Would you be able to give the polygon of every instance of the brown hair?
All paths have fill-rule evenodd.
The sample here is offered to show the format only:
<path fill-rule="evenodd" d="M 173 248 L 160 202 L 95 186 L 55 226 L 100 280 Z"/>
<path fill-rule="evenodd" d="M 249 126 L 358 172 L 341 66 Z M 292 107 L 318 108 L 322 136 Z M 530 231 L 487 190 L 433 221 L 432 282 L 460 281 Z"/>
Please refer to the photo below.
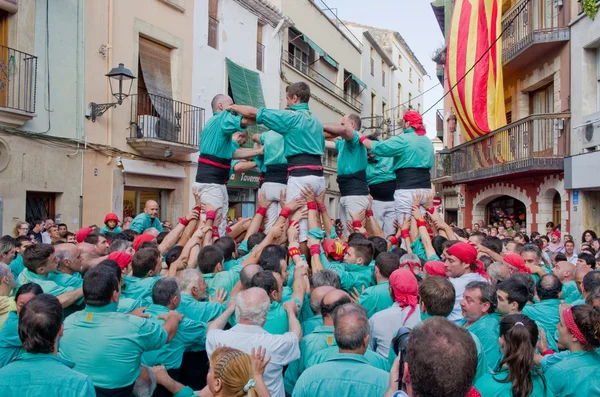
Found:
<path fill-rule="evenodd" d="M 304 82 L 296 82 L 289 85 L 286 89 L 287 96 L 291 97 L 296 95 L 300 101 L 300 102 L 304 103 L 308 103 L 310 98 L 310 89 L 309 85 Z"/>
<path fill-rule="evenodd" d="M 593 307 L 589 305 L 579 305 L 572 307 L 572 312 L 573 318 L 577 326 L 586 339 L 588 344 L 583 345 L 583 350 L 592 351 L 600 347 L 600 307 Z"/>
<path fill-rule="evenodd" d="M 246 395 L 250 397 L 259 397 L 258 392 L 254 386 L 245 391 L 244 388 L 252 378 L 252 363 L 249 355 L 239 350 L 228 347 L 219 347 L 212 354 L 210 360 L 210 364 L 213 370 L 214 378 L 221 380 L 223 393 L 224 395 L 234 397 L 240 397 Z"/>
<path fill-rule="evenodd" d="M 429 315 L 447 317 L 452 312 L 455 301 L 455 290 L 450 281 L 442 277 L 432 276 L 427 276 L 419 285 L 419 295 L 426 308 Z"/>

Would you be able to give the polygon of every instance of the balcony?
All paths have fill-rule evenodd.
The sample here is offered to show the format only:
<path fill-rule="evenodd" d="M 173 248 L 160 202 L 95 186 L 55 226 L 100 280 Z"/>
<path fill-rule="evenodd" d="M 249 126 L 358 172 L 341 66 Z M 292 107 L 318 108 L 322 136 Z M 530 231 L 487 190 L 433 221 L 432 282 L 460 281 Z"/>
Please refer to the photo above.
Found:
<path fill-rule="evenodd" d="M 449 154 L 437 154 L 433 175 L 434 183 L 450 182 L 454 184 L 471 182 L 500 177 L 525 173 L 529 175 L 555 171 L 562 171 L 564 157 L 570 154 L 570 113 L 533 115 L 517 121 L 484 136 L 470 141 L 449 150 Z"/>
<path fill-rule="evenodd" d="M 444 135 L 444 120 L 443 109 L 438 109 L 436 112 L 436 137 L 443 141 Z"/>
<path fill-rule="evenodd" d="M 337 85 L 328 78 L 313 68 L 308 64 L 288 51 L 284 51 L 283 57 L 286 64 L 300 73 L 310 78 L 311 80 L 327 90 L 337 97 L 345 102 L 359 112 L 362 110 L 362 103 L 353 95 Z"/>
<path fill-rule="evenodd" d="M 130 146 L 147 156 L 162 158 L 178 155 L 188 155 L 199 151 L 200 136 L 204 123 L 204 109 L 171 99 L 151 94 L 131 95 L 131 134 L 127 141 Z"/>
<path fill-rule="evenodd" d="M 559 47 L 570 39 L 569 27 L 565 24 L 559 24 L 559 20 L 564 19 L 553 3 L 546 0 L 521 0 L 502 17 L 502 28 L 507 30 L 502 40 L 503 60 L 505 67 L 511 70 L 517 70 L 547 53 Z"/>
<path fill-rule="evenodd" d="M 0 46 L 0 125 L 11 127 L 20 127 L 35 116 L 36 102 L 37 57 L 5 46 Z"/>

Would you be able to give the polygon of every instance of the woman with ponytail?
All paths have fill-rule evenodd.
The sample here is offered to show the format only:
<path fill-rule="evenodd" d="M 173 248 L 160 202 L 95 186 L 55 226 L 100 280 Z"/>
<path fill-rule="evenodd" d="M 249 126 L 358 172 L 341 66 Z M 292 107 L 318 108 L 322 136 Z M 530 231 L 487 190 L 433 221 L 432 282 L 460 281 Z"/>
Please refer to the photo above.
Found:
<path fill-rule="evenodd" d="M 579 305 L 565 308 L 561 307 L 561 314 L 560 321 L 557 326 L 559 337 L 559 343 L 566 347 L 570 353 L 566 355 L 559 361 L 546 369 L 545 375 L 556 396 L 600 396 L 600 377 L 597 375 L 600 369 L 600 354 L 598 350 L 600 346 L 600 308 L 587 305 Z"/>
<path fill-rule="evenodd" d="M 534 356 L 538 335 L 538 328 L 534 321 L 522 314 L 512 314 L 504 317 L 500 322 L 500 335 L 499 339 L 503 355 L 499 370 L 495 375 L 487 374 L 479 378 L 475 384 L 475 388 L 481 393 L 482 397 L 498 397 L 502 396 L 513 397 L 549 397 L 554 395 L 546 382 L 540 368 L 534 365 Z"/>
<path fill-rule="evenodd" d="M 265 360 L 265 354 L 266 350 L 259 348 L 256 354 L 252 348 L 252 354 L 249 355 L 239 350 L 228 347 L 219 347 L 213 353 L 210 358 L 210 369 L 207 378 L 207 386 L 214 397 L 240 397 L 244 396 L 253 397 L 270 397 L 270 394 L 263 380 L 262 375 L 265 367 L 271 358 Z"/>

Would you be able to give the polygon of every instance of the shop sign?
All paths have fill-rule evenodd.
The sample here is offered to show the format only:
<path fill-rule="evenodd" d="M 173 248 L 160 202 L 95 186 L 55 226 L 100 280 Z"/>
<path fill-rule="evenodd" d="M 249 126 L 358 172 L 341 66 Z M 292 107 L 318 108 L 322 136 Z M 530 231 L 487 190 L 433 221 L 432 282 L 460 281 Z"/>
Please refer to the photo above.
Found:
<path fill-rule="evenodd" d="M 258 188 L 259 184 L 260 175 L 258 172 L 250 171 L 236 172 L 231 175 L 228 183 L 228 187 L 241 188 Z"/>

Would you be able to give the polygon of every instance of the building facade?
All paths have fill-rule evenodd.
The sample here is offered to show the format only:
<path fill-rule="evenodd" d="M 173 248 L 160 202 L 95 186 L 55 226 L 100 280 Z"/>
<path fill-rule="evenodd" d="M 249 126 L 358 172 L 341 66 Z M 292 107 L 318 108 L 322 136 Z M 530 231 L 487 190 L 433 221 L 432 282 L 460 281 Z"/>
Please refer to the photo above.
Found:
<path fill-rule="evenodd" d="M 65 223 L 71 228 L 79 228 L 80 222 L 82 176 L 80 171 L 83 159 L 83 145 L 78 145 L 84 135 L 83 75 L 84 67 L 83 48 L 84 0 L 67 0 L 59 4 L 49 1 L 33 1 L 1 0 L 0 5 L 0 49 L 2 56 L 0 63 L 0 235 L 11 234 L 17 221 L 32 221 L 39 218 L 52 218 Z"/>
<path fill-rule="evenodd" d="M 469 227 L 481 219 L 487 224 L 509 218 L 518 219 L 526 225 L 528 233 L 535 231 L 544 232 L 547 221 L 559 226 L 563 232 L 570 232 L 570 198 L 564 184 L 564 157 L 569 154 L 571 125 L 570 88 L 570 35 L 571 1 L 553 2 L 542 0 L 503 0 L 502 5 L 502 26 L 505 33 L 502 39 L 504 88 L 507 125 L 476 139 L 466 142 L 454 115 L 451 100 L 444 101 L 444 112 L 437 113 L 442 124 L 443 140 L 448 149 L 437 155 L 434 181 L 443 196 L 445 217 L 448 222 L 454 222 L 460 227 Z M 442 30 L 446 35 L 453 1 L 439 0 L 431 4 Z M 438 75 L 444 83 L 445 92 L 449 89 L 442 62 L 438 68 Z"/>

